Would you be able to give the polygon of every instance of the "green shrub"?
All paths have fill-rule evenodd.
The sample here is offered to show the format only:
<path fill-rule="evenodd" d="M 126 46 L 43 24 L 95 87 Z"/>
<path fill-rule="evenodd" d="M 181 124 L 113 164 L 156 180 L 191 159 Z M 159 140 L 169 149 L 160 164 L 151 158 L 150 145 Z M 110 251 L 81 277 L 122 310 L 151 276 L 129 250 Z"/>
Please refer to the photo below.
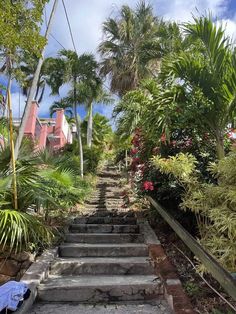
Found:
<path fill-rule="evenodd" d="M 7 249 L 16 253 L 25 250 L 31 250 L 33 245 L 34 249 L 35 248 L 44 246 L 46 242 L 47 245 L 51 243 L 53 236 L 52 231 L 41 221 L 36 217 L 29 214 L 9 209 L 7 210 L 0 210 L 0 228 L 1 232 L 0 239 L 0 244 L 1 250 Z"/>
<path fill-rule="evenodd" d="M 201 244 L 225 267 L 230 271 L 236 271 L 236 207 L 236 151 L 234 150 L 226 157 L 221 160 L 216 164 L 209 164 L 209 170 L 218 182 L 209 184 L 201 181 L 199 173 L 197 169 L 197 160 L 190 154 L 179 154 L 173 157 L 167 159 L 158 157 L 152 159 L 153 164 L 162 172 L 174 176 L 182 186 L 184 190 L 181 207 L 184 210 L 190 210 L 195 213 L 198 225 L 200 240 Z"/>
<path fill-rule="evenodd" d="M 94 146 L 93 146 L 90 148 L 86 146 L 84 148 L 84 169 L 85 173 L 96 173 L 98 167 L 100 162 L 102 159 L 103 155 L 103 151 L 101 148 Z"/>

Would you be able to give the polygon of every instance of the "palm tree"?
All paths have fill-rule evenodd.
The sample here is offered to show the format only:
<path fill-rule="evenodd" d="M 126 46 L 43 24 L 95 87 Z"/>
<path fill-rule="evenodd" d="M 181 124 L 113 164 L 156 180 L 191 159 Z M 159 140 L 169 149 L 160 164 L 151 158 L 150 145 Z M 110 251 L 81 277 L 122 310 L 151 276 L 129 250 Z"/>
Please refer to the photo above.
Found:
<path fill-rule="evenodd" d="M 93 117 L 93 135 L 92 133 L 93 138 L 92 140 L 94 145 L 96 146 L 100 146 L 104 144 L 105 144 L 106 140 L 112 133 L 112 129 L 109 123 L 109 120 L 104 116 L 98 113 L 96 113 Z M 88 125 L 88 117 L 82 122 L 81 127 L 82 133 L 84 139 L 86 137 Z"/>
<path fill-rule="evenodd" d="M 54 101 L 54 103 L 50 106 L 49 111 L 50 109 L 50 116 L 52 117 L 55 112 L 59 109 L 64 109 L 66 116 L 68 116 L 69 119 L 71 119 L 73 115 L 73 111 L 70 103 L 69 105 L 66 98 L 62 98 L 62 99 L 58 101 Z"/>
<path fill-rule="evenodd" d="M 137 87 L 141 79 L 145 78 L 151 75 L 151 70 L 149 67 L 150 61 L 159 60 L 163 54 L 164 50 L 160 43 L 160 37 L 167 34 L 163 32 L 163 30 L 165 23 L 161 20 L 157 19 L 153 14 L 153 10 L 151 6 L 146 4 L 145 1 L 141 1 L 137 6 L 135 10 L 133 10 L 127 5 L 122 6 L 122 7 L 117 18 L 108 18 L 103 25 L 104 41 L 99 45 L 98 50 L 102 57 L 101 68 L 101 75 L 108 76 L 111 82 L 111 91 L 117 93 L 121 96 L 126 92 Z"/>
<path fill-rule="evenodd" d="M 28 96 L 33 79 L 38 60 L 36 56 L 34 56 L 24 53 L 19 67 L 20 73 L 18 80 L 22 89 L 23 95 Z M 39 76 L 36 88 L 34 99 L 39 103 L 41 103 L 43 98 L 46 86 L 47 85 L 54 86 L 51 78 L 51 72 L 54 71 L 55 73 L 55 67 L 58 68 L 58 64 L 56 63 L 54 58 L 46 58 L 43 62 L 41 70 Z M 58 76 L 56 81 L 60 80 Z"/>
<path fill-rule="evenodd" d="M 78 86 L 81 82 L 88 81 L 92 79 L 97 77 L 96 71 L 97 67 L 97 63 L 93 55 L 89 54 L 83 54 L 79 57 L 76 52 L 69 50 L 64 50 L 64 49 L 59 52 L 59 57 L 55 59 L 55 69 L 51 72 L 50 79 L 48 83 L 52 90 L 52 93 L 59 94 L 59 90 L 62 85 L 68 83 L 70 84 L 72 89 L 73 109 L 75 119 L 76 123 L 77 137 L 79 145 L 80 154 L 81 170 L 81 177 L 83 177 L 83 150 L 81 137 L 80 122 L 77 111 L 77 104 L 82 102 L 77 99 L 82 96 L 78 94 Z"/>
<path fill-rule="evenodd" d="M 87 146 L 90 147 L 92 146 L 93 132 L 93 104 L 94 102 L 98 103 L 109 104 L 113 101 L 110 95 L 103 89 L 102 85 L 102 81 L 99 79 L 95 82 L 91 82 L 91 81 L 86 84 L 85 85 L 87 92 L 87 96 L 85 102 L 87 106 L 88 110 L 88 114 L 87 133 Z"/>
<path fill-rule="evenodd" d="M 170 82 L 171 78 L 174 86 L 177 82 L 181 82 L 180 87 L 185 90 L 185 95 L 189 100 L 189 105 L 184 109 L 189 111 L 188 114 L 195 118 L 196 124 L 200 122 L 200 128 L 204 128 L 207 132 L 211 133 L 216 142 L 216 150 L 219 160 L 224 156 L 224 137 L 225 129 L 232 120 L 235 114 L 236 104 L 236 51 L 233 51 L 228 38 L 225 35 L 223 28 L 215 25 L 210 17 L 194 18 L 194 23 L 190 23 L 186 24 L 184 29 L 187 37 L 191 42 L 189 49 L 185 50 L 171 58 L 167 58 L 163 63 L 162 71 L 161 75 L 164 82 Z"/>

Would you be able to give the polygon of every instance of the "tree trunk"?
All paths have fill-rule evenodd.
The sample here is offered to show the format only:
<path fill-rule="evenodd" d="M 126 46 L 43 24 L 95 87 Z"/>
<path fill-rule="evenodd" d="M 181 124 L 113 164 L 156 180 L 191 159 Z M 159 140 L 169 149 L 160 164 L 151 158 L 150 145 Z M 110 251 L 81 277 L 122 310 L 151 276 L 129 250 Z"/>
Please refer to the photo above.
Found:
<path fill-rule="evenodd" d="M 17 159 L 19 154 L 19 150 L 22 142 L 26 125 L 29 115 L 31 107 L 31 104 L 35 95 L 35 93 L 40 73 L 44 58 L 45 48 L 46 50 L 46 44 L 45 46 L 42 50 L 40 59 L 39 59 L 32 83 L 27 100 L 24 112 L 19 130 L 18 136 L 15 145 L 15 158 Z M 56 9 L 58 2 L 58 0 L 54 0 L 54 2 L 50 17 L 46 31 L 45 35 L 45 39 L 48 40 L 52 24 L 52 21 L 55 15 Z"/>
<path fill-rule="evenodd" d="M 88 119 L 87 132 L 87 144 L 90 149 L 92 145 L 92 136 L 93 120 L 93 106 L 92 101 L 89 105 Z"/>
<path fill-rule="evenodd" d="M 223 135 L 221 131 L 217 130 L 215 133 L 216 143 L 216 149 L 217 157 L 219 160 L 225 157 L 224 144 L 224 139 Z"/>
<path fill-rule="evenodd" d="M 128 167 L 128 152 L 126 148 L 125 153 L 125 166 L 127 170 Z"/>
<path fill-rule="evenodd" d="M 83 165 L 83 149 L 81 135 L 80 121 L 79 121 L 77 113 L 77 107 L 75 103 L 74 105 L 74 113 L 76 124 L 76 128 L 77 138 L 79 146 L 80 160 L 80 171 L 82 179 L 83 177 L 83 170 L 84 172 Z"/>
<path fill-rule="evenodd" d="M 83 158 L 83 150 L 81 134 L 80 122 L 78 118 L 77 110 L 76 99 L 77 98 L 76 91 L 76 78 L 75 76 L 73 81 L 74 87 L 74 106 L 73 104 L 74 113 L 76 124 L 76 128 L 77 138 L 79 146 L 80 162 L 80 171 L 82 179 L 83 177 L 83 173 L 84 171 L 83 167 L 84 163 Z"/>

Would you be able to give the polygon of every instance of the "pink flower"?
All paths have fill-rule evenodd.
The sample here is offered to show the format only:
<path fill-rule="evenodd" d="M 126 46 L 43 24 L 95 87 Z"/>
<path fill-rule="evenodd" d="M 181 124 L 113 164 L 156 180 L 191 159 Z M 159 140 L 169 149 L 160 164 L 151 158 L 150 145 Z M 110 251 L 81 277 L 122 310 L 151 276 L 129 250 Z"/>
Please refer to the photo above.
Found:
<path fill-rule="evenodd" d="M 131 150 L 131 154 L 134 155 L 138 153 L 138 150 L 134 148 L 132 149 Z"/>
<path fill-rule="evenodd" d="M 163 135 L 162 133 L 160 140 L 161 138 L 161 142 L 166 142 L 166 136 L 164 132 Z"/>
<path fill-rule="evenodd" d="M 134 157 L 132 160 L 132 164 L 136 164 L 140 163 L 140 158 L 138 157 Z"/>
<path fill-rule="evenodd" d="M 153 182 L 149 181 L 145 181 L 143 184 L 143 190 L 148 191 L 148 190 L 153 191 L 154 189 Z"/>

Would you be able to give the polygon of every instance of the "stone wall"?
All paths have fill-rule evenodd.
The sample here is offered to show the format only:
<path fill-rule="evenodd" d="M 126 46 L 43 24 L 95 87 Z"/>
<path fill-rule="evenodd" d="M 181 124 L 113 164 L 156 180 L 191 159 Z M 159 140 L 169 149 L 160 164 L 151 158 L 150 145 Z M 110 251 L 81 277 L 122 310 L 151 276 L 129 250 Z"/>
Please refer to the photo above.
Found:
<path fill-rule="evenodd" d="M 21 252 L 23 253 L 14 254 L 0 253 L 0 285 L 4 284 L 5 283 L 10 280 L 14 280 L 18 281 L 23 275 L 28 268 L 35 259 L 35 255 L 31 254 L 27 252 Z"/>

